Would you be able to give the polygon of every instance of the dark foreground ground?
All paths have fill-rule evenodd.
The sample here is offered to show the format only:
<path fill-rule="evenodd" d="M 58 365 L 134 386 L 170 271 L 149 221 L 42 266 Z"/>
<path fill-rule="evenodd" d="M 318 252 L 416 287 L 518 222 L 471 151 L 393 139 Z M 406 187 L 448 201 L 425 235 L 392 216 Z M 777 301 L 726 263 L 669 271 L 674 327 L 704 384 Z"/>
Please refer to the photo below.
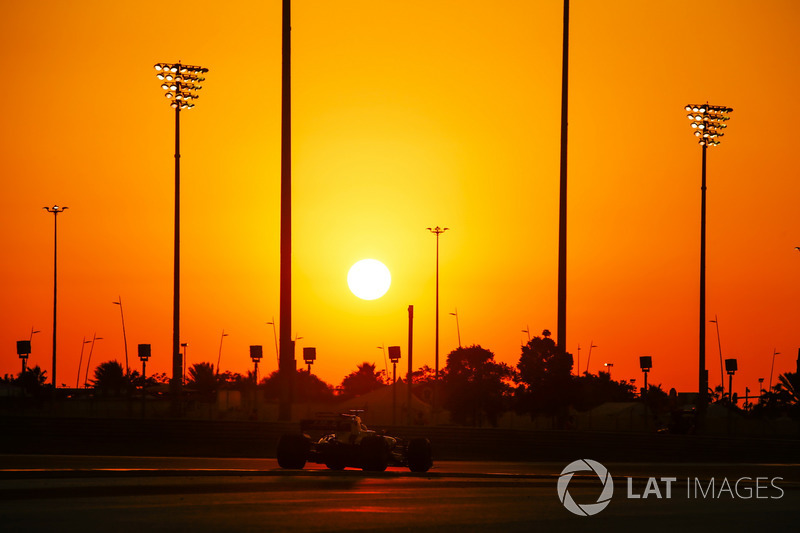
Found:
<path fill-rule="evenodd" d="M 414 474 L 398 468 L 377 474 L 351 470 L 333 472 L 315 467 L 299 471 L 282 471 L 272 459 L 0 455 L 0 528 L 3 532 L 180 531 L 202 532 L 237 531 L 667 531 L 744 531 L 768 528 L 774 531 L 796 531 L 800 494 L 800 465 L 723 463 L 606 463 L 615 485 L 610 505 L 595 516 L 575 516 L 560 503 L 556 487 L 564 463 L 441 461 L 427 474 Z M 600 479 L 593 475 L 582 475 L 569 482 L 569 492 L 577 503 L 594 503 L 601 491 Z M 660 497 L 628 498 L 628 477 L 634 494 L 643 495 L 651 477 L 661 486 Z M 675 477 L 669 498 L 660 478 Z M 738 481 L 738 491 L 720 491 L 725 479 L 732 487 Z M 699 480 L 706 496 L 691 490 Z M 707 491 L 713 477 L 715 490 Z"/>

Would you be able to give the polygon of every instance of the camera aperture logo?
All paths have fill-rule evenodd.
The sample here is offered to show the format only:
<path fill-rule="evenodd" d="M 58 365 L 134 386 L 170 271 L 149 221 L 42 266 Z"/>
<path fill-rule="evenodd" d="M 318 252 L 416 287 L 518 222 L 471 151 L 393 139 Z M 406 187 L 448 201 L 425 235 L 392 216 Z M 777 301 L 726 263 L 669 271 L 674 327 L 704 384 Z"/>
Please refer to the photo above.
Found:
<path fill-rule="evenodd" d="M 613 495 L 614 486 L 612 477 L 606 468 L 598 462 L 590 459 L 581 459 L 571 463 L 561 472 L 557 484 L 557 490 L 560 501 L 568 511 L 580 516 L 592 516 L 602 511 L 610 502 Z M 575 502 L 568 490 L 568 486 L 574 474 L 582 471 L 594 472 L 599 478 L 603 485 L 602 492 L 595 503 L 583 504 L 579 504 Z"/>

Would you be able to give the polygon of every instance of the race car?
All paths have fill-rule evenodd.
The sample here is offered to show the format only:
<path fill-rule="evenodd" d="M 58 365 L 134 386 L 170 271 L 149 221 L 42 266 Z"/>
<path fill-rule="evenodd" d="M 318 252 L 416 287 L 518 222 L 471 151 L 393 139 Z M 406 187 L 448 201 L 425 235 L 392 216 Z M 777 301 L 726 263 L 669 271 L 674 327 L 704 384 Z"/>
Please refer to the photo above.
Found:
<path fill-rule="evenodd" d="M 322 464 L 333 470 L 343 470 L 346 466 L 374 472 L 385 471 L 388 466 L 398 466 L 407 467 L 413 472 L 427 472 L 432 466 L 432 457 L 430 441 L 424 438 L 406 439 L 388 436 L 369 429 L 363 424 L 358 411 L 345 414 L 321 413 L 315 419 L 301 420 L 301 433 L 286 433 L 280 438 L 277 449 L 277 458 L 280 467 L 286 469 L 302 469 L 307 462 Z M 311 437 L 309 433 L 323 435 L 317 439 Z"/>

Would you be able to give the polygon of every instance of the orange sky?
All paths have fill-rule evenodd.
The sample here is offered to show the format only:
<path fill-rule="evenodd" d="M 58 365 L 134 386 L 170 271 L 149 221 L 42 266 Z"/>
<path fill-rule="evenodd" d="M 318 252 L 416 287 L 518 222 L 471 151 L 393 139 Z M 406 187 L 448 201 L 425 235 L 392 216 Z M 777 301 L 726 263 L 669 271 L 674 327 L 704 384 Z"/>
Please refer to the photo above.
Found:
<path fill-rule="evenodd" d="M 0 85 L 0 237 L 1 271 L 0 375 L 20 371 L 14 343 L 36 329 L 30 363 L 51 369 L 53 217 L 40 208 L 57 204 L 71 208 L 59 218 L 58 381 L 74 386 L 82 337 L 100 336 L 91 363 L 124 358 L 117 295 L 122 295 L 132 366 L 137 343 L 152 343 L 148 372 L 170 372 L 172 274 L 173 118 L 152 64 L 182 60 L 210 68 L 196 109 L 182 114 L 182 339 L 189 344 L 188 363 L 217 360 L 221 330 L 226 330 L 221 368 L 243 372 L 251 367 L 247 346 L 262 343 L 267 356 L 275 350 L 270 319 L 278 318 L 280 149 L 280 1 L 198 1 L 178 16 L 161 1 L 5 1 L 0 4 L 0 66 L 6 82 Z M 435 237 L 424 228 L 437 225 L 452 228 L 441 237 L 441 365 L 457 343 L 454 309 L 458 308 L 463 344 L 480 343 L 510 365 L 517 364 L 525 329 L 555 331 L 556 303 L 561 37 L 561 1 L 413 1 L 295 0 L 293 12 L 294 331 L 319 354 L 313 371 L 335 385 L 362 360 L 384 365 L 379 345 L 401 344 L 405 369 L 407 305 L 415 305 L 415 366 L 433 363 Z M 640 378 L 638 356 L 654 357 L 649 382 L 683 390 L 696 390 L 701 152 L 685 119 L 684 104 L 707 101 L 735 108 L 723 145 L 708 152 L 708 319 L 719 316 L 723 355 L 740 359 L 733 390 L 756 389 L 777 351 L 774 374 L 794 370 L 800 338 L 800 220 L 796 130 L 791 109 L 800 85 L 800 6 L 791 0 L 650 2 L 572 1 L 570 70 L 568 348 L 584 364 L 592 340 L 592 373 L 613 362 L 612 378 Z M 383 261 L 393 273 L 388 295 L 374 301 L 358 300 L 346 287 L 349 266 L 368 256 Z M 720 381 L 716 331 L 709 323 L 707 357 L 712 387 Z M 275 357 L 264 357 L 263 373 L 276 369 Z"/>

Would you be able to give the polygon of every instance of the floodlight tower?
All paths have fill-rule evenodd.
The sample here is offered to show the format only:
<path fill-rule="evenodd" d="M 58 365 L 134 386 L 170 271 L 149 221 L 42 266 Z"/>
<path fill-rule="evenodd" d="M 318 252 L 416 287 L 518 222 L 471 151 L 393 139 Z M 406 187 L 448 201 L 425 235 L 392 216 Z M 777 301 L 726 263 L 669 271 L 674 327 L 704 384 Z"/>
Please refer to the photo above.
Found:
<path fill-rule="evenodd" d="M 206 79 L 200 76 L 207 73 L 209 69 L 198 66 L 184 65 L 179 62 L 174 64 L 168 63 L 159 63 L 154 66 L 157 72 L 157 78 L 164 82 L 160 87 L 166 91 L 165 96 L 169 101 L 171 108 L 175 109 L 175 181 L 174 234 L 173 309 L 173 329 L 172 352 L 173 356 L 172 375 L 170 386 L 173 414 L 177 414 L 180 410 L 180 401 L 182 386 L 182 364 L 180 348 L 180 111 L 194 108 L 194 101 L 198 99 L 197 92 L 203 87 L 199 84 Z"/>
<path fill-rule="evenodd" d="M 54 392 L 57 387 L 56 373 L 57 337 L 57 248 L 57 215 L 67 209 L 67 206 L 62 207 L 55 205 L 52 207 L 43 207 L 44 210 L 54 215 L 54 241 L 53 298 L 53 314 L 52 345 L 52 380 Z"/>
<path fill-rule="evenodd" d="M 437 390 L 439 378 L 439 239 L 440 235 L 449 229 L 437 226 L 434 228 L 425 228 L 436 236 L 436 282 L 435 315 L 435 378 L 433 388 L 432 408 L 434 417 L 434 421 L 436 421 L 437 411 Z"/>
<path fill-rule="evenodd" d="M 707 147 L 719 145 L 729 118 L 728 114 L 734 110 L 728 107 L 707 104 L 690 104 L 685 106 L 692 127 L 702 149 L 701 196 L 700 281 L 699 346 L 699 370 L 698 409 L 700 413 L 704 413 L 707 402 L 708 379 L 705 361 L 705 329 L 706 325 L 705 310 L 705 302 L 706 284 L 705 280 L 706 252 L 706 178 Z"/>

